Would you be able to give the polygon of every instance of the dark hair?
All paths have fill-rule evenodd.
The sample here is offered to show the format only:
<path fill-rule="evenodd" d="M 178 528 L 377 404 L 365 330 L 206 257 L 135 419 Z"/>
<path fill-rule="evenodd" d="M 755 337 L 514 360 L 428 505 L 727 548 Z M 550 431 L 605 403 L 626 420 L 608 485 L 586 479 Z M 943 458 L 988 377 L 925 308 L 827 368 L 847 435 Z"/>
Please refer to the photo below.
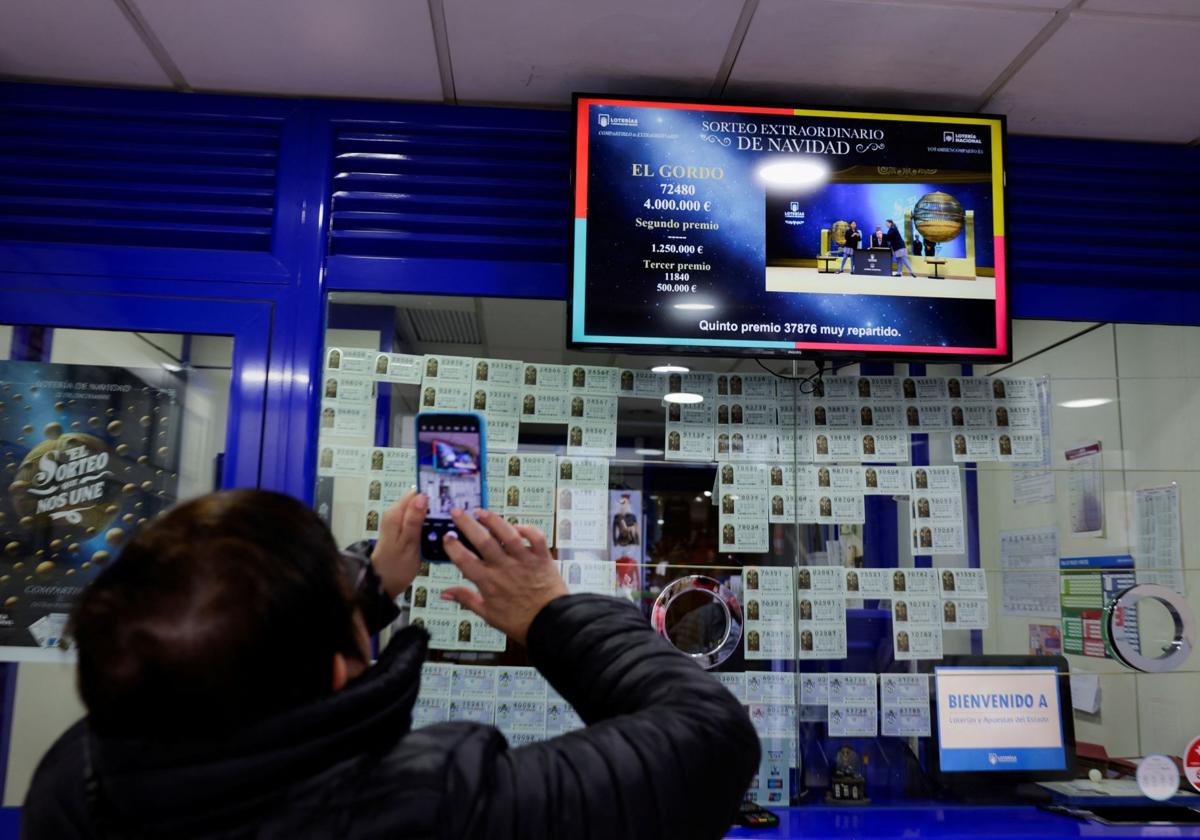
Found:
<path fill-rule="evenodd" d="M 85 592 L 72 615 L 68 632 L 78 649 L 78 684 L 93 730 L 105 735 L 186 738 L 226 732 L 330 693 L 334 654 L 360 657 L 349 584 L 342 571 L 339 551 L 326 525 L 303 503 L 279 493 L 254 490 L 234 490 L 209 495 L 176 507 L 137 534 Z"/>

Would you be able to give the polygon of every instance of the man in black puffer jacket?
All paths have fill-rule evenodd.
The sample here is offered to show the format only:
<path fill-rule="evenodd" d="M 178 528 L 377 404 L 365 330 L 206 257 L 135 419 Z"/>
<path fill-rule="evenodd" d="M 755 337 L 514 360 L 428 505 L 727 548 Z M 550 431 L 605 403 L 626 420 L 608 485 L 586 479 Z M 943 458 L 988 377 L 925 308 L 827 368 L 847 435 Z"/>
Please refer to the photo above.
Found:
<path fill-rule="evenodd" d="M 417 545 L 426 501 L 410 495 L 386 514 L 371 565 L 355 571 L 356 604 L 332 538 L 314 513 L 293 499 L 259 491 L 231 491 L 187 503 L 146 527 L 87 591 L 71 621 L 79 656 L 79 687 L 89 713 L 43 757 L 24 807 L 25 838 L 493 838 L 717 838 L 724 833 L 759 762 L 758 739 L 741 705 L 723 686 L 657 637 L 634 606 L 614 599 L 567 594 L 540 533 L 490 514 L 455 515 L 458 528 L 477 550 L 448 539 L 446 548 L 473 588 L 451 589 L 449 597 L 527 646 L 532 662 L 584 719 L 586 729 L 511 750 L 498 729 L 459 722 L 409 730 L 428 638 L 419 627 L 400 630 L 375 664 L 367 667 L 366 631 L 394 615 L 389 601 L 408 587 L 418 569 Z"/>

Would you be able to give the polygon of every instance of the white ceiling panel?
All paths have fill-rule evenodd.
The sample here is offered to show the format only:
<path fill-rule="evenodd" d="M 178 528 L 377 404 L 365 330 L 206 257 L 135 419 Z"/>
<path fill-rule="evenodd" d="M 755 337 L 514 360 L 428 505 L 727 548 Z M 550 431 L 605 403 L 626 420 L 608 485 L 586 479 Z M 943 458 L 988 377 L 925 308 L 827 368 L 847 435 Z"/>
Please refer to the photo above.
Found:
<path fill-rule="evenodd" d="M 670 94 L 684 96 L 706 96 L 719 68 L 742 6 L 733 0 L 516 0 L 509 2 L 478 2 L 474 0 L 444 0 L 457 97 L 462 102 L 567 105 L 572 91 Z"/>
<path fill-rule="evenodd" d="M 973 108 L 989 85 L 1053 17 L 1051 10 L 914 3 L 880 3 L 857 0 L 763 0 L 750 26 L 726 89 L 727 97 L 786 96 L 797 102 L 933 108 Z"/>
<path fill-rule="evenodd" d="M 138 8 L 190 84 L 198 89 L 303 95 L 438 100 L 442 97 L 428 4 L 423 0 L 211 0 L 184 3 L 177 0 L 136 0 Z"/>
<path fill-rule="evenodd" d="M 1083 9 L 1087 12 L 1117 12 L 1141 15 L 1172 15 L 1200 18 L 1200 3 L 1195 0 L 1086 0 Z"/>
<path fill-rule="evenodd" d="M 0 0 L 0 75 L 55 80 L 145 86 L 170 86 L 171 82 L 115 3 L 109 0 Z"/>
<path fill-rule="evenodd" d="M 1188 142 L 1200 135 L 1200 62 L 1197 58 L 1200 39 L 1200 23 L 1181 22 L 1177 19 L 1130 18 L 1076 13 L 1024 66 L 994 98 L 988 109 L 1008 114 L 1011 133 L 1172 142 Z"/>

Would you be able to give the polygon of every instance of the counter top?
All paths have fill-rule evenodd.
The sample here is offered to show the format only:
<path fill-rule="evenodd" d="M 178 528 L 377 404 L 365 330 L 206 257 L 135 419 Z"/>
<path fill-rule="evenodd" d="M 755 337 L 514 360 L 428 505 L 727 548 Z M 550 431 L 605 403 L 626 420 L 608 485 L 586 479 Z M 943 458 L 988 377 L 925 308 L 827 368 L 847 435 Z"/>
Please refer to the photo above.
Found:
<path fill-rule="evenodd" d="M 771 830 L 734 828 L 727 838 L 759 838 L 765 840 L 828 838 L 937 838 L 941 840 L 989 840 L 993 838 L 1165 838 L 1200 838 L 1200 826 L 1112 826 L 1079 820 L 1068 816 L 1051 813 L 1030 805 L 980 806 L 914 802 L 905 804 L 841 807 L 822 804 L 771 810 L 780 816 L 780 826 Z"/>

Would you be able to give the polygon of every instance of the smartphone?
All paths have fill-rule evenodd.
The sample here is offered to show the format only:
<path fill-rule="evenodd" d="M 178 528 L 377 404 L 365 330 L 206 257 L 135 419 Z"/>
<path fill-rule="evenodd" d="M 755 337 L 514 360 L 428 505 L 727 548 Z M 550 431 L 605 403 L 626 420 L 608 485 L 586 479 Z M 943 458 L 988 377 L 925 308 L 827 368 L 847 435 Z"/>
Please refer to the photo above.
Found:
<path fill-rule="evenodd" d="M 486 430 L 484 418 L 478 413 L 421 412 L 416 418 L 417 464 L 417 488 L 428 498 L 428 511 L 422 527 L 421 542 L 421 557 L 434 562 L 449 560 L 442 542 L 448 533 L 454 533 L 467 547 L 471 547 L 469 541 L 457 533 L 450 515 L 452 508 L 472 512 L 483 507 L 486 497 Z"/>

